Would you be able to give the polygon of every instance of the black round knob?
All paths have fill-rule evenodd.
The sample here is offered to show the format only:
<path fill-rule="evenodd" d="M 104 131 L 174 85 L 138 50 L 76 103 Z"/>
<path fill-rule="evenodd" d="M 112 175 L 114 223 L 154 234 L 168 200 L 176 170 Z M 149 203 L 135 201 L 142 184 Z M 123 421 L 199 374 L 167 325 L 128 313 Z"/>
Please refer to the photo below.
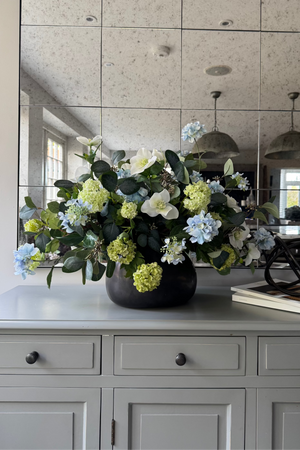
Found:
<path fill-rule="evenodd" d="M 179 355 L 178 353 L 175 359 L 176 364 L 180 366 L 183 366 L 186 362 L 186 358 L 184 354 L 183 353 L 179 353 Z"/>
<path fill-rule="evenodd" d="M 26 356 L 26 359 L 25 357 L 27 363 L 30 364 L 34 364 L 37 360 L 39 356 L 39 353 L 35 351 L 34 351 L 30 353 Z"/>

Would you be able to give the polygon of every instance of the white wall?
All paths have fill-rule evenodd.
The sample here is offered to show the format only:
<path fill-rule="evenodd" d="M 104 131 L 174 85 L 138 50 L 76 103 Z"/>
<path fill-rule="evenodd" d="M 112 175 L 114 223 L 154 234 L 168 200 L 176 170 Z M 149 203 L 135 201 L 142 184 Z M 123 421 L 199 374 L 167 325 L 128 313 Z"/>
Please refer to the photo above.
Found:
<path fill-rule="evenodd" d="M 25 282 L 19 276 L 15 276 L 13 266 L 13 252 L 17 244 L 17 204 L 18 164 L 18 65 L 19 59 L 18 55 L 19 41 L 19 0 L 0 0 L 0 59 L 1 63 L 0 78 L 0 173 L 0 193 L 1 197 L 0 206 L 1 210 L 0 223 L 0 294 L 17 285 L 45 284 L 48 269 L 38 269 L 36 276 L 29 276 Z M 198 276 L 199 284 L 227 286 L 249 282 L 258 279 L 263 279 L 263 270 L 257 271 L 254 279 L 249 271 L 232 270 L 232 275 L 225 277 L 220 276 L 211 269 L 198 269 Z M 56 285 L 67 284 L 81 284 L 81 277 L 79 273 L 71 274 L 62 274 L 58 268 L 53 275 L 53 281 Z"/>

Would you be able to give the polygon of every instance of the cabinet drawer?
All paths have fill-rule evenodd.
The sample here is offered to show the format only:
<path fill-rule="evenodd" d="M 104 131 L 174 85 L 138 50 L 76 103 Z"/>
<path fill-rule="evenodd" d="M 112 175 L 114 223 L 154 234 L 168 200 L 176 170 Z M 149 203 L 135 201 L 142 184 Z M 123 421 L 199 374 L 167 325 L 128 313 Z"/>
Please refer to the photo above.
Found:
<path fill-rule="evenodd" d="M 154 337 L 136 336 L 132 337 L 118 336 L 115 339 L 115 350 L 114 373 L 117 375 L 245 375 L 245 337 Z M 178 354 L 183 354 L 186 361 L 183 365 L 178 365 L 175 359 Z M 185 362 L 182 356 L 180 362 Z"/>
<path fill-rule="evenodd" d="M 259 375 L 300 375 L 300 337 L 259 337 Z"/>
<path fill-rule="evenodd" d="M 101 341 L 99 336 L 69 336 L 19 335 L 15 336 L 3 335 L 0 338 L 0 374 L 100 374 L 100 356 L 101 350 L 100 345 Z M 32 364 L 27 363 L 25 359 L 28 354 L 34 352 L 38 352 L 38 359 Z"/>

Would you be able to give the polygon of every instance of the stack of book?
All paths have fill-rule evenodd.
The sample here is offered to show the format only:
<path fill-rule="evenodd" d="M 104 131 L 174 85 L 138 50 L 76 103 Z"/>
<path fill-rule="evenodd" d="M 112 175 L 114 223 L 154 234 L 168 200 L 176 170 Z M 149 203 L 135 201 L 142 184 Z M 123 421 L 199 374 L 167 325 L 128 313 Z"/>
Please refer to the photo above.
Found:
<path fill-rule="evenodd" d="M 300 313 L 300 297 L 294 297 L 295 293 L 300 294 L 300 286 L 298 285 L 289 289 L 291 293 L 290 295 L 285 294 L 280 291 L 275 289 L 264 281 L 231 287 L 231 290 L 235 292 L 232 295 L 232 301 L 263 307 L 293 312 Z M 289 284 L 283 281 L 275 279 L 276 284 L 280 284 L 283 286 Z"/>

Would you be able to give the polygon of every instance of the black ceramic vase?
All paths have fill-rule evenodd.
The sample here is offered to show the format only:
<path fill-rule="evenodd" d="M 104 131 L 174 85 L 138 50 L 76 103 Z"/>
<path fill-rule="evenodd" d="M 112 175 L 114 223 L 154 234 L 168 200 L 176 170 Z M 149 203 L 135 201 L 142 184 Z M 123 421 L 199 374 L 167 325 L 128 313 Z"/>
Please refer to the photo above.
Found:
<path fill-rule="evenodd" d="M 106 277 L 106 288 L 109 298 L 115 303 L 122 307 L 139 309 L 144 308 L 158 308 L 173 307 L 185 304 L 191 299 L 195 292 L 197 283 L 197 277 L 194 265 L 186 254 L 184 254 L 185 258 L 183 262 L 176 265 L 160 262 L 161 254 L 153 252 L 149 255 L 145 255 L 145 263 L 157 262 L 162 267 L 163 271 L 161 282 L 157 288 L 150 292 L 141 293 L 134 287 L 132 278 L 125 278 L 125 271 L 118 262 L 113 275 L 110 279 Z"/>

